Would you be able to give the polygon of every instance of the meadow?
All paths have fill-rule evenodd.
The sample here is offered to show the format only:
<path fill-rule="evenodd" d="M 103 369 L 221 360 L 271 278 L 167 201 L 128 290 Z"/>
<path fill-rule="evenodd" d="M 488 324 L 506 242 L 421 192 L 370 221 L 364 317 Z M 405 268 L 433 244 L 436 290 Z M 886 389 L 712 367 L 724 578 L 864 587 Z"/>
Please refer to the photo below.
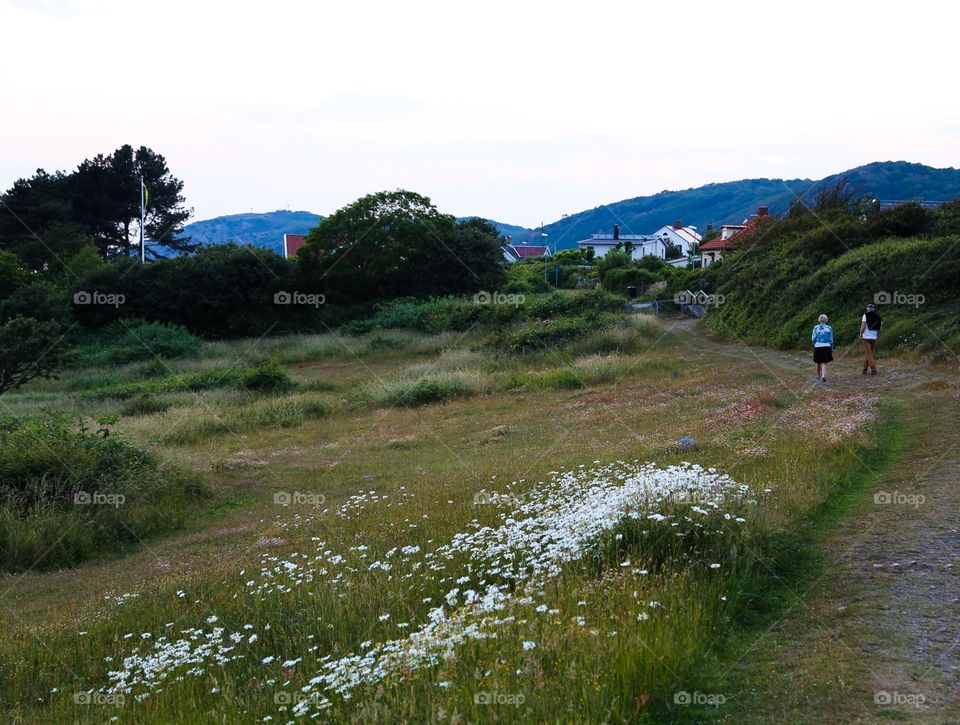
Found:
<path fill-rule="evenodd" d="M 125 361 L 88 358 L 58 380 L 38 381 L 1 399 L 7 436 L 33 421 L 54 419 L 52 439 L 21 442 L 39 460 L 49 460 L 66 440 L 83 448 L 90 470 L 67 463 L 62 485 L 25 513 L 7 502 L 0 652 L 0 702 L 8 720 L 27 722 L 289 722 L 313 717 L 336 722 L 697 721 L 717 717 L 736 693 L 724 690 L 719 666 L 733 642 L 778 609 L 776 589 L 803 565 L 806 538 L 831 501 L 869 474 L 863 462 L 896 430 L 895 415 L 877 397 L 814 387 L 767 362 L 723 351 L 683 325 L 623 313 L 572 294 L 529 302 L 539 313 L 500 312 L 502 325 L 472 317 L 455 326 L 390 319 L 321 334 L 204 343 L 175 355 Z M 79 526 L 109 531 L 61 560 L 12 554 L 15 532 L 43 522 L 51 545 Z M 138 456 L 122 505 L 80 514 L 56 502 L 93 477 L 104 494 L 120 493 L 121 479 L 101 473 L 118 456 Z M 122 524 L 129 510 L 177 513 L 151 528 Z"/>

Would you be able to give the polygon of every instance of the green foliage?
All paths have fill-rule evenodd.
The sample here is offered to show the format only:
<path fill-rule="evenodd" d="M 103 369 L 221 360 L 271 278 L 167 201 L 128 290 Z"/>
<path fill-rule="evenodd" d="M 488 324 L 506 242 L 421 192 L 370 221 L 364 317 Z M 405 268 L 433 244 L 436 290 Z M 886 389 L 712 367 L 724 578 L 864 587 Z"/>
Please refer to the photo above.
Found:
<path fill-rule="evenodd" d="M 96 269 L 75 284 L 73 291 L 97 292 L 104 294 L 122 295 L 123 303 L 115 306 L 102 304 L 74 305 L 74 314 L 86 327 L 97 328 L 124 316 L 182 326 L 194 334 L 212 338 L 261 335 L 305 324 L 316 315 L 316 308 L 308 305 L 275 305 L 275 295 L 280 291 L 296 291 L 293 263 L 265 250 L 233 245 L 221 245 L 200 250 L 193 255 L 155 261 L 143 266 L 130 259 Z"/>
<path fill-rule="evenodd" d="M 125 400 L 146 394 L 157 395 L 176 392 L 196 392 L 221 388 L 229 388 L 268 393 L 287 392 L 296 386 L 274 360 L 250 366 L 226 369 L 213 369 L 129 383 L 118 383 L 110 385 L 100 385 L 86 392 L 85 397 L 100 399 L 111 398 Z"/>
<path fill-rule="evenodd" d="M 455 398 L 470 396 L 473 391 L 461 380 L 455 377 L 447 378 L 433 377 L 396 385 L 377 398 L 376 402 L 383 404 L 408 407 L 425 405 L 437 402 L 447 402 Z"/>
<path fill-rule="evenodd" d="M 201 342 L 184 328 L 178 325 L 162 323 L 150 323 L 140 320 L 118 322 L 123 332 L 109 350 L 109 358 L 112 363 L 119 364 L 142 360 L 151 360 L 157 357 L 170 359 L 196 355 L 199 351 Z"/>
<path fill-rule="evenodd" d="M 18 254 L 32 270 L 44 269 L 59 259 L 75 255 L 92 241 L 103 259 L 128 257 L 138 244 L 140 219 L 141 178 L 148 189 L 145 232 L 149 242 L 179 251 L 191 251 L 189 239 L 182 236 L 183 224 L 191 212 L 184 207 L 183 182 L 171 175 L 163 156 L 143 146 L 135 150 L 128 144 L 107 155 L 101 154 L 84 161 L 72 173 L 57 172 L 51 175 L 41 169 L 31 178 L 18 180 L 0 199 L 0 245 Z"/>
<path fill-rule="evenodd" d="M 864 218 L 857 211 L 830 210 L 818 215 L 799 213 L 778 222 L 752 249 L 730 256 L 719 269 L 708 268 L 702 276 L 708 280 L 707 291 L 721 293 L 726 302 L 707 317 L 709 326 L 716 332 L 741 339 L 787 347 L 806 346 L 810 330 L 821 312 L 830 316 L 837 343 L 842 345 L 856 340 L 864 305 L 881 292 L 913 297 L 915 304 L 904 302 L 879 306 L 884 320 L 883 346 L 927 352 L 953 350 L 960 340 L 955 285 L 960 276 L 960 262 L 952 252 L 960 242 L 960 236 L 930 237 L 931 230 L 951 224 L 955 209 L 927 213 L 917 205 L 906 205 Z M 908 239 L 873 235 L 893 229 L 912 236 Z"/>
<path fill-rule="evenodd" d="M 500 236 L 496 229 L 480 219 L 469 219 L 459 223 L 451 216 L 440 213 L 427 198 L 409 191 L 394 191 L 368 195 L 339 210 L 325 219 L 308 234 L 306 246 L 298 253 L 306 283 L 320 289 L 333 303 L 353 303 L 413 296 L 421 298 L 449 294 L 460 294 L 480 289 L 498 289 L 504 278 Z"/>
<path fill-rule="evenodd" d="M 155 414 L 163 412 L 171 407 L 171 403 L 168 402 L 151 393 L 142 393 L 130 399 L 121 407 L 121 415 L 135 417 Z"/>
<path fill-rule="evenodd" d="M 379 305 L 372 317 L 351 322 L 343 328 L 349 334 L 364 334 L 376 329 L 404 328 L 429 333 L 448 331 L 466 331 L 476 327 L 503 327 L 526 320 L 543 320 L 554 316 L 593 311 L 598 312 L 619 310 L 622 306 L 622 299 L 598 290 L 567 293 L 532 294 L 513 298 L 513 302 L 480 304 L 471 297 L 465 298 L 446 297 L 427 300 L 401 299 Z"/>
<path fill-rule="evenodd" d="M 611 316 L 583 315 L 582 316 L 560 317 L 526 322 L 506 331 L 495 334 L 488 343 L 490 347 L 506 352 L 517 354 L 523 354 L 543 351 L 572 341 L 610 324 L 612 320 Z"/>
<path fill-rule="evenodd" d="M 189 511 L 206 493 L 198 478 L 162 465 L 153 456 L 105 429 L 94 432 L 60 414 L 49 413 L 31 417 L 0 416 L 0 566 L 7 570 L 69 566 L 96 555 L 120 553 L 138 545 L 142 539 L 179 527 Z"/>
<path fill-rule="evenodd" d="M 57 371 L 68 361 L 62 342 L 60 325 L 52 321 L 38 321 L 34 319 L 22 317 L 16 317 L 0 325 L 0 394 L 20 387 L 34 378 L 55 378 Z"/>
<path fill-rule="evenodd" d="M 503 292 L 517 294 L 532 294 L 545 292 L 550 290 L 552 285 L 547 279 L 549 270 L 545 273 L 545 261 L 535 259 L 524 259 L 508 265 L 506 272 L 506 282 L 503 287 Z"/>
<path fill-rule="evenodd" d="M 26 285 L 30 279 L 30 274 L 23 264 L 19 257 L 8 251 L 0 250 L 0 301 L 6 298 L 18 288 Z"/>
<path fill-rule="evenodd" d="M 269 361 L 253 367 L 241 369 L 232 374 L 231 379 L 236 388 L 257 392 L 274 393 L 288 392 L 296 386 L 276 361 Z"/>
<path fill-rule="evenodd" d="M 0 303 L 0 321 L 8 321 L 16 317 L 26 317 L 42 321 L 52 321 L 69 328 L 72 322 L 66 291 L 43 279 L 38 279 L 18 288 Z"/>

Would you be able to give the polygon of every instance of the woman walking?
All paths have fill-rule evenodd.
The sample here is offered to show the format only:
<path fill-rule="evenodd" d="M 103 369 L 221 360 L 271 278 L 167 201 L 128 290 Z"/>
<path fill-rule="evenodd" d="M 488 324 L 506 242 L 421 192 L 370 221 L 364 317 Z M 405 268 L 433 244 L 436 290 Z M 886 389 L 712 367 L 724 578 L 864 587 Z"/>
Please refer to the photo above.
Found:
<path fill-rule="evenodd" d="M 826 383 L 827 364 L 833 361 L 832 351 L 834 344 L 833 329 L 827 324 L 828 320 L 827 315 L 821 314 L 818 319 L 818 324 L 812 329 L 812 342 L 814 346 L 814 361 L 817 367 L 817 381 Z"/>
<path fill-rule="evenodd" d="M 868 369 L 873 376 L 877 374 L 875 358 L 875 351 L 878 337 L 882 327 L 882 320 L 879 314 L 876 312 L 874 304 L 867 304 L 865 313 L 862 317 L 860 332 L 865 351 L 865 360 L 862 371 L 863 376 L 868 373 Z"/>

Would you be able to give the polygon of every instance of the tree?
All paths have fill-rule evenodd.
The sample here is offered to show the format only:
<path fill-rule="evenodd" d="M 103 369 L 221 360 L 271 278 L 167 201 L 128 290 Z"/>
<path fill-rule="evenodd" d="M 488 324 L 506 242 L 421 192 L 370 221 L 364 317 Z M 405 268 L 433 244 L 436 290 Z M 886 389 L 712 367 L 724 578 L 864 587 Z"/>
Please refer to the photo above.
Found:
<path fill-rule="evenodd" d="M 668 240 L 664 240 L 665 250 L 665 259 L 669 260 L 680 259 L 684 254 L 678 244 Z"/>
<path fill-rule="evenodd" d="M 20 387 L 34 378 L 55 378 L 57 370 L 65 363 L 66 354 L 61 343 L 60 325 L 55 322 L 39 322 L 31 318 L 17 317 L 0 326 L 0 394 Z"/>
<path fill-rule="evenodd" d="M 40 168 L 30 179 L 18 179 L 10 189 L 0 196 L 0 249 L 15 253 L 29 270 L 39 271 L 58 258 L 74 254 L 91 241 L 83 236 L 84 229 L 73 220 L 73 205 L 69 189 L 69 177 L 61 172 L 50 174 Z"/>
<path fill-rule="evenodd" d="M 183 226 L 193 210 L 184 209 L 183 182 L 172 176 L 163 156 L 144 146 L 135 150 L 129 145 L 125 145 L 107 156 L 99 155 L 80 164 L 76 172 L 69 177 L 70 196 L 73 202 L 72 219 L 94 234 L 97 247 L 104 260 L 127 256 L 135 252 L 139 244 L 141 201 L 141 178 L 147 190 L 147 198 L 144 234 L 153 247 L 161 246 L 180 252 L 190 252 L 197 248 L 183 235 Z M 149 249 L 151 256 L 157 257 L 155 249 Z"/>
<path fill-rule="evenodd" d="M 24 267 L 20 259 L 15 254 L 6 251 L 0 250 L 0 301 L 6 298 L 18 288 L 26 285 L 30 279 L 30 274 Z"/>
<path fill-rule="evenodd" d="M 468 219 L 458 225 L 453 216 L 440 213 L 427 197 L 408 191 L 398 190 L 367 195 L 327 217 L 308 234 L 305 247 L 298 254 L 305 281 L 333 301 L 341 303 L 360 302 L 409 296 L 425 297 L 497 288 L 504 278 L 504 260 L 500 250 L 501 240 L 496 229 L 481 219 Z"/>

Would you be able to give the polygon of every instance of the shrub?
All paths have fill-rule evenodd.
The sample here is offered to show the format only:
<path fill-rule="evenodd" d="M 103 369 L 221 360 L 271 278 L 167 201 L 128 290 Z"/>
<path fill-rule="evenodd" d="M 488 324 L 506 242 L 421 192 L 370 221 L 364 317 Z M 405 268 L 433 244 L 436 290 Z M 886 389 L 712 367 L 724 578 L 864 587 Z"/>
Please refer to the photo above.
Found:
<path fill-rule="evenodd" d="M 125 330 L 121 337 L 110 347 L 109 358 L 112 363 L 119 364 L 142 360 L 150 360 L 158 357 L 168 359 L 196 355 L 200 348 L 200 340 L 189 333 L 187 329 L 181 326 L 167 323 L 151 323 L 140 321 L 125 322 Z"/>
<path fill-rule="evenodd" d="M 142 393 L 127 401 L 121 408 L 121 415 L 134 417 L 149 415 L 163 412 L 171 407 L 171 403 L 160 399 L 155 395 L 148 393 Z"/>
<path fill-rule="evenodd" d="M 293 389 L 295 385 L 286 372 L 282 370 L 276 360 L 251 367 L 241 369 L 232 376 L 234 386 L 240 389 L 261 392 L 278 393 L 287 392 Z"/>
<path fill-rule="evenodd" d="M 123 437 L 104 428 L 95 431 L 60 414 L 46 413 L 35 417 L 0 417 L 0 565 L 9 570 L 73 565 L 92 556 L 120 553 L 138 545 L 145 538 L 177 528 L 207 491 L 197 477 L 162 464 L 146 451 L 127 442 Z"/>
<path fill-rule="evenodd" d="M 403 406 L 413 407 L 438 402 L 447 402 L 455 398 L 468 397 L 475 394 L 477 386 L 475 381 L 463 374 L 440 376 L 427 376 L 414 379 L 407 379 L 380 382 L 367 387 L 366 396 L 374 405 Z"/>

